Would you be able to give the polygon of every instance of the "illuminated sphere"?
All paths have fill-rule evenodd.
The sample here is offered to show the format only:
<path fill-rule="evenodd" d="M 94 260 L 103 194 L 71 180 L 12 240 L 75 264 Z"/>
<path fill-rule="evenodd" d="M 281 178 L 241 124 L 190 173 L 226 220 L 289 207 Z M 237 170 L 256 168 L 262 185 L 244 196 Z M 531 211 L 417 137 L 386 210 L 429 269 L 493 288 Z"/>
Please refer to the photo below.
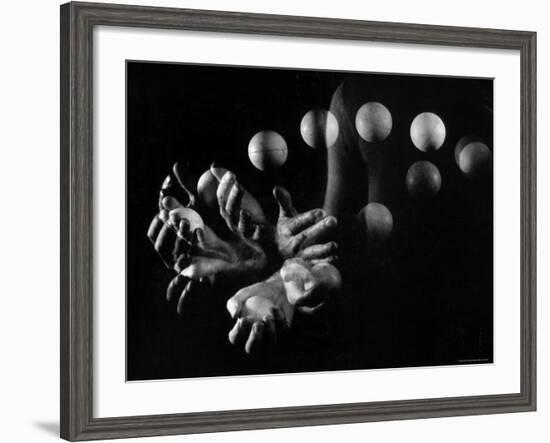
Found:
<path fill-rule="evenodd" d="M 409 168 L 406 175 L 406 185 L 409 192 L 413 197 L 422 197 L 433 196 L 437 194 L 441 187 L 442 181 L 440 173 L 437 167 L 433 163 L 426 161 L 418 161 Z"/>
<path fill-rule="evenodd" d="M 470 143 L 475 142 L 482 142 L 481 138 L 475 135 L 465 135 L 459 139 L 456 145 L 454 154 L 456 163 L 459 167 L 459 159 L 460 153 L 465 146 Z"/>
<path fill-rule="evenodd" d="M 307 112 L 303 117 L 300 124 L 300 132 L 305 143 L 312 148 L 328 148 L 334 144 L 339 134 L 339 126 L 336 118 L 330 111 L 319 109 L 314 109 Z"/>
<path fill-rule="evenodd" d="M 390 133 L 392 128 L 392 117 L 390 112 L 383 104 L 376 102 L 368 102 L 361 106 L 357 112 L 355 120 L 356 128 L 361 138 L 368 142 L 380 142 L 386 139 Z"/>
<path fill-rule="evenodd" d="M 197 192 L 200 198 L 206 206 L 210 208 L 217 207 L 218 203 L 216 194 L 219 182 L 210 170 L 206 170 L 201 176 L 198 181 L 197 186 Z M 227 170 L 223 168 L 217 168 L 222 171 L 222 176 Z"/>
<path fill-rule="evenodd" d="M 387 207 L 379 203 L 372 202 L 366 205 L 359 213 L 359 218 L 365 223 L 367 238 L 370 241 L 384 241 L 389 237 L 393 229 L 393 216 Z"/>
<path fill-rule="evenodd" d="M 196 228 L 204 229 L 204 222 L 201 216 L 197 212 L 192 209 L 188 208 L 179 207 L 170 211 L 169 216 L 176 219 L 178 222 L 183 219 L 185 219 L 189 222 L 190 226 L 190 231 L 193 232 Z M 178 225 L 173 227 L 178 228 Z"/>
<path fill-rule="evenodd" d="M 470 178 L 476 178 L 487 174 L 490 168 L 492 154 L 487 146 L 481 142 L 473 142 L 466 145 L 461 151 L 459 157 L 458 166 L 465 175 Z"/>
<path fill-rule="evenodd" d="M 341 287 L 342 283 L 342 279 L 341 275 L 339 271 L 336 267 L 329 263 L 321 262 L 322 263 L 315 264 L 312 269 L 312 273 L 316 278 L 320 282 L 322 282 L 324 287 L 328 289 L 336 289 Z"/>
<path fill-rule="evenodd" d="M 420 150 L 424 152 L 430 152 L 438 149 L 444 144 L 446 133 L 446 129 L 444 124 L 440 117 L 433 113 L 429 112 L 423 112 L 415 117 L 410 128 L 410 136 L 414 145 Z"/>
<path fill-rule="evenodd" d="M 283 137 L 275 131 L 266 130 L 256 133 L 251 139 L 248 146 L 248 153 L 251 163 L 258 169 L 262 171 L 271 170 L 275 169 L 281 166 L 287 161 L 288 151 L 287 145 Z"/>

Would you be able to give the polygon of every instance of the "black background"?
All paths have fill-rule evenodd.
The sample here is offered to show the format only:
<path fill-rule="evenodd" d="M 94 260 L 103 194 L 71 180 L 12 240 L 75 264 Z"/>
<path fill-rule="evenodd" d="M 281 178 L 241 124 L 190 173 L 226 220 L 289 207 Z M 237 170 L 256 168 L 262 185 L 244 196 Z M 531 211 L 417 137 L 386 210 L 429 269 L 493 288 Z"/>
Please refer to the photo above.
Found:
<path fill-rule="evenodd" d="M 480 134 L 492 150 L 492 80 L 487 80 L 229 67 L 127 62 L 127 379 L 134 380 L 261 373 L 452 364 L 492 361 L 493 258 L 492 181 L 472 181 L 465 178 L 454 162 L 454 146 L 461 136 L 470 133 Z M 301 116 L 314 107 L 328 109 L 334 89 L 343 81 L 376 84 L 376 97 L 392 111 L 393 131 L 383 145 L 394 173 L 383 184 L 393 191 L 385 203 L 394 215 L 394 230 L 388 242 L 366 254 L 358 234 L 359 251 L 342 252 L 342 270 L 347 285 L 343 294 L 321 320 L 321 330 L 315 320 L 297 318 L 295 330 L 284 347 L 268 356 L 248 357 L 227 343 L 227 334 L 232 324 L 225 310 L 225 301 L 235 291 L 227 286 L 218 286 L 215 292 L 197 295 L 187 303 L 183 318 L 177 317 L 175 306 L 166 302 L 165 290 L 173 274 L 165 268 L 145 234 L 156 212 L 159 188 L 175 160 L 188 162 L 196 179 L 215 160 L 236 173 L 240 182 L 260 200 L 271 218 L 277 211 L 270 192 L 275 183 L 289 188 L 300 212 L 323 204 L 326 168 L 326 151 L 309 149 L 299 134 Z M 253 168 L 247 157 L 248 140 L 259 130 L 272 129 L 284 136 L 289 148 L 288 162 L 275 173 L 265 174 Z M 428 156 L 414 148 L 409 136 L 410 123 L 416 114 L 427 110 L 438 113 L 446 123 L 447 137 L 442 149 Z M 405 172 L 414 161 L 428 159 L 438 166 L 444 181 L 439 195 L 428 201 L 413 201 L 405 190 Z"/>

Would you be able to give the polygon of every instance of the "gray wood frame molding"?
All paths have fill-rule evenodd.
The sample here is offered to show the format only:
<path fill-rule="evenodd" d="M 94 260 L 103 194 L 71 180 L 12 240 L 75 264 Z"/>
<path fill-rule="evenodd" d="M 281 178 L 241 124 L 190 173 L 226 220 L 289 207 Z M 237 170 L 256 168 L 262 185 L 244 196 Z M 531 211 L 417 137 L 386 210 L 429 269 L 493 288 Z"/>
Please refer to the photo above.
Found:
<path fill-rule="evenodd" d="M 84 440 L 314 425 L 526 411 L 536 410 L 536 33 L 515 31 L 288 16 L 129 6 L 93 3 L 69 3 L 61 6 L 61 353 L 61 437 L 71 441 Z M 92 336 L 93 272 L 93 227 L 92 63 L 93 28 L 98 25 L 207 31 L 406 43 L 518 50 L 521 57 L 521 351 L 521 393 L 513 394 L 345 404 L 163 415 L 93 418 L 93 349 Z"/>

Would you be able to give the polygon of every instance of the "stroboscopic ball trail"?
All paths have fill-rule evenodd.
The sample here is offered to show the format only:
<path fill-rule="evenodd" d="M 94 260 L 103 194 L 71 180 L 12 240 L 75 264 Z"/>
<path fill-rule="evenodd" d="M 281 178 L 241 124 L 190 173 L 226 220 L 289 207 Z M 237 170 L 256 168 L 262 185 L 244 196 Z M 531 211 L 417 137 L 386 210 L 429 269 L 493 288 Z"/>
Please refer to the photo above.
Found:
<path fill-rule="evenodd" d="M 383 204 L 375 202 L 372 202 L 368 204 L 359 212 L 358 217 L 361 223 L 364 223 L 366 231 L 367 239 L 370 241 L 384 241 L 388 239 L 392 232 L 394 223 L 393 221 L 393 217 L 389 209 Z"/>
<path fill-rule="evenodd" d="M 460 138 L 455 148 L 455 160 L 458 167 L 463 172 L 465 176 L 471 179 L 475 179 L 488 176 L 490 172 L 492 160 L 492 154 L 489 148 L 480 137 L 473 135 L 467 135 Z"/>
<path fill-rule="evenodd" d="M 438 150 L 444 143 L 446 135 L 446 128 L 441 118 L 433 112 L 424 112 L 417 115 L 411 123 L 410 132 L 411 139 L 416 148 L 424 152 L 432 152 Z"/>
<path fill-rule="evenodd" d="M 490 169 L 492 158 L 491 150 L 482 142 L 472 142 L 463 147 L 459 155 L 458 165 L 461 170 L 468 178 L 474 179 L 487 175 Z"/>
<path fill-rule="evenodd" d="M 356 114 L 355 121 L 356 129 L 362 139 L 372 143 L 384 141 L 389 135 L 392 129 L 393 122 L 391 114 L 387 108 L 382 104 L 378 102 L 367 102 L 359 108 Z"/>
<path fill-rule="evenodd" d="M 331 147 L 337 140 L 339 133 L 339 127 L 337 119 L 330 111 L 322 109 L 312 109 L 305 114 L 302 119 L 300 125 L 300 132 L 305 143 L 312 148 L 320 149 Z"/>
<path fill-rule="evenodd" d="M 262 171 L 267 171 L 276 169 L 282 166 L 286 162 L 288 154 L 288 150 L 286 142 L 280 134 L 271 130 L 264 130 L 255 134 L 251 139 L 248 146 L 248 155 L 251 162 L 256 168 Z"/>
<path fill-rule="evenodd" d="M 483 141 L 479 136 L 471 134 L 469 134 L 460 138 L 457 143 L 455 147 L 454 155 L 455 159 L 457 165 L 459 165 L 459 159 L 460 153 L 465 146 L 473 142 L 483 142 Z"/>
<path fill-rule="evenodd" d="M 409 168 L 406 175 L 406 185 L 409 192 L 413 197 L 428 197 L 436 195 L 440 190 L 442 183 L 441 175 L 437 167 L 432 163 L 428 161 L 418 161 Z"/>

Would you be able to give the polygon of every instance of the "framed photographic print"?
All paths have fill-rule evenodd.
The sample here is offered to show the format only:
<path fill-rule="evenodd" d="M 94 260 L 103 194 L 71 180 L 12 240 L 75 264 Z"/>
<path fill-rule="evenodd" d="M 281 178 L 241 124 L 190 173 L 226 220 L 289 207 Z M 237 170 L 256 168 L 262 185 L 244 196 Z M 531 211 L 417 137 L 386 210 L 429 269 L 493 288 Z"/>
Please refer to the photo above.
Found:
<path fill-rule="evenodd" d="M 61 434 L 67 440 L 132 437 L 536 410 L 536 298 L 535 289 L 536 33 L 526 32 L 70 2 L 61 7 Z"/>

